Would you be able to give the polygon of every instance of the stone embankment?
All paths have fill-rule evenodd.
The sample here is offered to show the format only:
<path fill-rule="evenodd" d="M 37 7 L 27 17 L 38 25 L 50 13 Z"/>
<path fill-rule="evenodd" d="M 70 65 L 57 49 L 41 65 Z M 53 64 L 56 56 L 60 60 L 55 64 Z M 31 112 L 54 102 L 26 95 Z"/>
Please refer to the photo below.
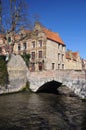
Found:
<path fill-rule="evenodd" d="M 67 79 L 69 80 L 65 79 L 64 84 L 65 85 L 71 90 L 78 96 L 84 99 L 86 99 L 86 81 L 82 79 L 77 79 L 79 80 L 74 79 L 76 80 L 71 79 Z"/>
<path fill-rule="evenodd" d="M 65 85 L 71 90 L 76 94 L 74 95 L 77 95 L 82 98 L 85 99 L 86 99 L 86 71 L 85 70 L 81 71 L 76 71 L 72 70 L 69 74 L 64 76 L 63 81 L 63 85 Z"/>
<path fill-rule="evenodd" d="M 65 74 L 63 74 L 62 83 L 65 87 L 66 85 L 68 89 L 69 88 L 70 89 L 69 93 L 72 92 L 74 92 L 74 94 L 84 99 L 86 99 L 86 71 L 84 70 L 80 71 L 76 71 L 72 70 L 68 72 L 65 72 Z M 64 92 L 65 90 L 67 88 L 64 89 L 63 87 Z"/>
<path fill-rule="evenodd" d="M 27 68 L 25 63 L 21 56 L 17 55 L 13 55 L 12 53 L 11 58 L 8 63 L 7 66 L 8 73 L 9 77 L 9 84 L 5 87 L 1 87 L 0 90 L 0 94 L 11 93 L 20 91 L 26 86 L 27 78 L 27 77 L 29 74 L 28 68 Z"/>

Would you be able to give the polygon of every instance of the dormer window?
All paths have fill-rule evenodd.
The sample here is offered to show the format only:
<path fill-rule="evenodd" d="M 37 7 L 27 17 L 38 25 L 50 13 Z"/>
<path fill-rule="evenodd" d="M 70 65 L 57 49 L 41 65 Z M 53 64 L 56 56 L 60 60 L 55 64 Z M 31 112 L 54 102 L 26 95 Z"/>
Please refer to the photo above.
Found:
<path fill-rule="evenodd" d="M 23 33 L 19 34 L 22 36 L 20 37 L 23 37 Z"/>
<path fill-rule="evenodd" d="M 10 44 L 11 41 L 11 37 L 8 37 L 8 41 Z"/>
<path fill-rule="evenodd" d="M 38 36 L 38 30 L 35 31 L 36 36 Z"/>

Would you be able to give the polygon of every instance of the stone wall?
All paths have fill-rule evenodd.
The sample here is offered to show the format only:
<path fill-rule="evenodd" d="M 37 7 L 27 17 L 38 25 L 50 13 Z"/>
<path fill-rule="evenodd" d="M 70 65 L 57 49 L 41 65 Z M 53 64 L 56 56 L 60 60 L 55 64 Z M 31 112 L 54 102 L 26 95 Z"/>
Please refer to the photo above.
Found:
<path fill-rule="evenodd" d="M 45 64 L 46 68 L 44 69 L 49 70 L 53 70 L 51 69 L 55 70 L 59 68 L 60 69 L 64 68 L 65 70 L 65 46 L 61 45 L 58 45 L 60 44 L 50 40 L 47 40 L 46 47 L 46 60 Z"/>
<path fill-rule="evenodd" d="M 48 71 L 36 72 L 32 72 L 30 73 L 30 77 L 28 77 L 28 79 L 30 82 L 30 89 L 34 92 L 35 92 L 43 85 L 48 82 L 53 81 L 53 80 L 61 83 L 66 86 L 71 90 L 77 95 L 82 98 L 86 98 L 86 75 L 85 71 L 81 71 L 67 70 L 55 70 L 57 71 L 51 70 L 53 71 Z"/>
<path fill-rule="evenodd" d="M 78 70 L 82 70 L 82 62 L 80 57 L 79 52 L 73 52 L 70 50 L 69 49 L 66 53 L 65 67 L 65 69 L 69 69 Z"/>
<path fill-rule="evenodd" d="M 8 75 L 9 73 L 9 83 L 6 87 L 2 87 L 0 91 L 0 94 L 7 93 L 17 92 L 22 90 L 26 85 L 27 80 L 27 76 L 29 76 L 29 73 L 28 68 L 27 68 L 25 63 L 21 56 L 17 55 L 13 55 L 12 53 L 11 58 L 7 65 Z"/>
<path fill-rule="evenodd" d="M 68 78 L 70 79 L 65 78 L 63 82 L 63 85 L 65 85 L 71 90 L 78 96 L 82 98 L 85 98 L 86 100 L 86 81 L 82 79 L 72 79 Z"/>

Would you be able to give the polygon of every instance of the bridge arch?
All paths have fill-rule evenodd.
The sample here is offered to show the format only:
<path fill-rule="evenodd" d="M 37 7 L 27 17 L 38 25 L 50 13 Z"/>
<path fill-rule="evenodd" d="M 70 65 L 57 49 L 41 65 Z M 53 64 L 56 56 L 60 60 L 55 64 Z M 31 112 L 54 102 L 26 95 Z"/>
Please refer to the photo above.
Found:
<path fill-rule="evenodd" d="M 58 86 L 58 82 L 59 83 L 66 86 L 72 90 L 72 92 L 73 90 L 75 94 L 78 95 L 83 98 L 84 97 L 86 97 L 86 91 L 85 93 L 86 85 L 86 71 L 82 70 L 83 71 L 66 70 L 51 70 L 47 71 L 32 72 L 31 71 L 30 76 L 27 77 L 27 79 L 30 83 L 29 89 L 30 88 L 32 92 L 41 92 L 45 90 L 49 90 L 50 88 L 50 92 L 52 90 L 53 92 L 52 87 L 53 86 L 53 89 L 56 90 L 57 90 Z M 54 85 L 52 85 L 53 83 Z"/>
<path fill-rule="evenodd" d="M 50 80 L 52 81 L 49 81 L 45 83 L 41 86 L 39 88 L 37 91 L 37 93 L 41 92 L 40 93 L 44 92 L 49 93 L 58 93 L 58 89 L 57 91 L 58 87 L 59 87 L 63 84 L 59 82 L 54 80 Z"/>

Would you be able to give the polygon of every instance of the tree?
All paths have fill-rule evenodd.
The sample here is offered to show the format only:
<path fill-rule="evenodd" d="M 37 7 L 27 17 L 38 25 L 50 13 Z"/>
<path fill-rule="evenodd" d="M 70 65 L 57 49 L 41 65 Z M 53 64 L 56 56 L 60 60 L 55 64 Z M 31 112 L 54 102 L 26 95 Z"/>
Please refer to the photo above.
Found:
<path fill-rule="evenodd" d="M 30 29 L 31 23 L 29 19 L 28 10 L 28 2 L 27 4 L 26 0 L 3 0 L 5 1 L 1 0 L 0 1 L 0 15 L 2 23 L 4 26 L 4 30 L 5 34 L 7 32 L 11 32 L 15 31 L 16 32 L 20 31 L 21 28 L 27 28 L 29 27 Z"/>
<path fill-rule="evenodd" d="M 9 46 L 9 43 L 12 48 L 12 52 L 13 51 L 13 47 L 15 43 L 15 35 L 19 33 L 22 29 L 31 29 L 32 27 L 31 21 L 30 21 L 28 13 L 28 5 L 26 1 L 27 0 L 0 0 L 0 30 L 1 28 L 0 32 L 4 33 L 6 36 L 7 42 Z"/>

